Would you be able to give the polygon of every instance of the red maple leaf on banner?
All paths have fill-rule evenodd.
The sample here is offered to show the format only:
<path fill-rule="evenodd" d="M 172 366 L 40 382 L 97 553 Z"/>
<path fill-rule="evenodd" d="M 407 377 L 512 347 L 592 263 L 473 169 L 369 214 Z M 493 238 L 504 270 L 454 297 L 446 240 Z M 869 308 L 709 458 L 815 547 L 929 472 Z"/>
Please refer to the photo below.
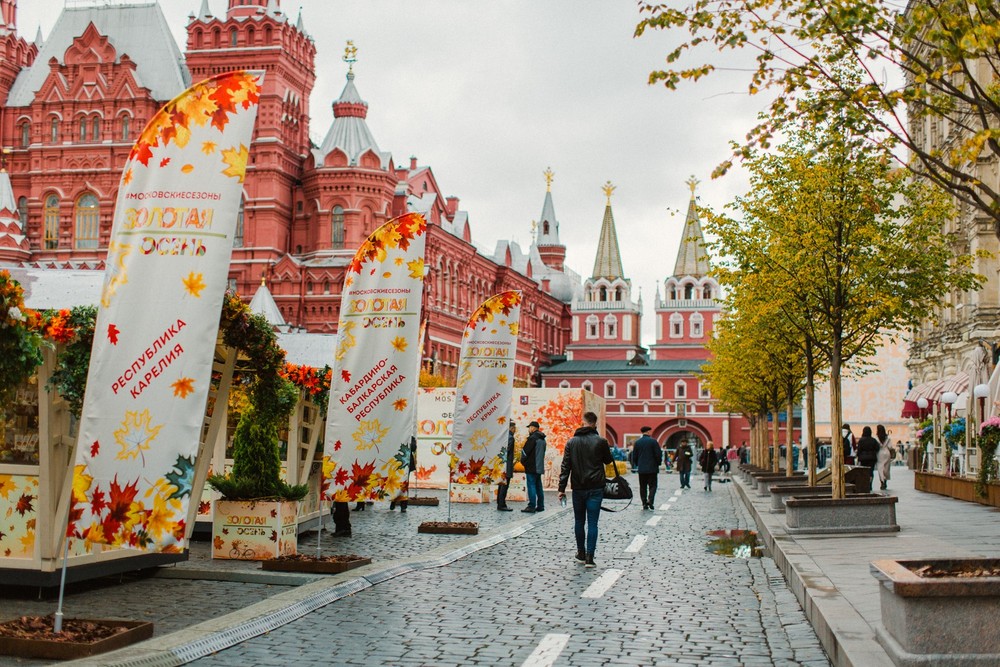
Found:
<path fill-rule="evenodd" d="M 170 158 L 163 158 L 160 162 L 159 167 L 160 165 L 161 168 L 166 166 L 171 162 Z"/>
<path fill-rule="evenodd" d="M 336 472 L 335 478 L 335 482 L 338 486 L 343 485 L 347 481 L 348 477 L 348 473 L 346 469 L 341 469 Z"/>
<path fill-rule="evenodd" d="M 344 382 L 350 382 L 351 378 L 351 376 L 350 372 L 346 370 L 342 370 L 341 373 L 342 378 Z"/>
<path fill-rule="evenodd" d="M 98 489 L 94 491 L 91 501 L 91 512 L 94 514 L 99 514 L 107 505 L 104 497 L 104 493 Z"/>
<path fill-rule="evenodd" d="M 15 509 L 22 517 L 28 512 L 33 510 L 32 502 L 35 497 L 24 492 L 18 500 Z"/>
<path fill-rule="evenodd" d="M 277 516 L 277 511 L 276 509 L 272 509 L 270 512 L 271 519 L 272 518 L 276 518 Z"/>
<path fill-rule="evenodd" d="M 100 442 L 95 440 L 92 444 L 90 448 L 90 454 L 92 458 L 98 455 L 100 448 Z"/>
<path fill-rule="evenodd" d="M 342 447 L 342 442 L 338 439 L 334 444 L 334 451 L 339 451 Z"/>
<path fill-rule="evenodd" d="M 277 535 L 276 531 L 272 530 L 269 539 L 272 543 L 277 541 Z"/>
<path fill-rule="evenodd" d="M 108 339 L 112 345 L 117 345 L 120 331 L 114 323 L 108 325 Z"/>
<path fill-rule="evenodd" d="M 463 395 L 462 398 L 462 399 L 465 404 L 469 404 L 470 400 L 470 399 L 467 395 Z"/>

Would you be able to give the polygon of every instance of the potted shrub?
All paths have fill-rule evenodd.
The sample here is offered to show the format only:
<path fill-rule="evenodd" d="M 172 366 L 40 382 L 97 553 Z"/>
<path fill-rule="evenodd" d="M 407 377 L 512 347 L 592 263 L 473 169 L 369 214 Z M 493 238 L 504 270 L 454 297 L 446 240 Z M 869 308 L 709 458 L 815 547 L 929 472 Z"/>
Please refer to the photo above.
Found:
<path fill-rule="evenodd" d="M 989 494 L 989 485 L 997 479 L 998 466 L 995 457 L 997 448 L 1000 443 L 1000 417 L 994 416 L 984 421 L 981 425 L 977 443 L 979 450 L 979 467 L 976 485 L 976 493 L 982 498 L 987 498 Z"/>
<path fill-rule="evenodd" d="M 248 308 L 235 306 L 222 314 L 225 321 L 228 312 L 232 322 L 225 323 L 223 339 L 227 345 L 245 351 L 256 373 L 242 377 L 248 387 L 248 404 L 238 422 L 233 440 L 233 469 L 229 475 L 213 475 L 208 478 L 209 485 L 223 496 L 215 502 L 212 557 L 220 559 L 263 560 L 296 553 L 297 530 L 296 526 L 297 502 L 308 493 L 307 485 L 290 486 L 281 477 L 281 463 L 279 453 L 279 431 L 288 418 L 299 397 L 299 388 L 283 377 L 284 353 L 277 344 L 275 334 L 264 318 L 251 314 Z"/>

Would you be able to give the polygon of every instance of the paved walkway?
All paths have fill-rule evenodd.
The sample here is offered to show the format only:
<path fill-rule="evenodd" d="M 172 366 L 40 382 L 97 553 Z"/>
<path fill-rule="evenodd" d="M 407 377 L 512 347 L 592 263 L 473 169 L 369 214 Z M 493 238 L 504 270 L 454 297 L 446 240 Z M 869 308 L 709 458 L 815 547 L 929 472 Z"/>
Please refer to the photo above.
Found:
<path fill-rule="evenodd" d="M 76 663 L 82 665 L 175 665 L 195 660 L 198 665 L 381 664 L 406 665 L 475 665 L 479 664 L 570 665 L 830 665 L 801 608 L 770 558 L 739 559 L 707 552 L 707 529 L 753 528 L 753 522 L 732 484 L 717 484 L 714 492 L 676 492 L 677 475 L 662 475 L 657 511 L 643 511 L 635 504 L 619 514 L 604 514 L 595 570 L 575 564 L 571 511 L 560 509 L 552 493 L 543 514 L 498 513 L 490 506 L 453 506 L 453 520 L 479 519 L 486 531 L 473 539 L 421 535 L 414 540 L 416 522 L 442 518 L 445 508 L 411 508 L 405 518 L 382 507 L 354 515 L 356 536 L 337 544 L 334 552 L 407 556 L 287 588 L 261 602 L 174 633 L 159 636 L 137 647 Z M 404 554 L 410 541 L 420 541 L 420 553 Z M 427 549 L 423 538 L 434 537 L 441 545 Z M 160 579 L 145 580 L 152 594 Z M 184 599 L 173 599 L 174 614 Z"/>
<path fill-rule="evenodd" d="M 754 493 L 741 493 L 742 498 L 749 499 L 751 510 L 778 564 L 814 626 L 834 664 L 838 666 L 875 667 L 893 664 L 875 638 L 875 629 L 881 622 L 878 584 L 869 571 L 870 561 L 888 558 L 1000 557 L 1000 513 L 997 509 L 914 490 L 914 474 L 904 467 L 893 467 L 888 492 L 899 497 L 896 509 L 900 532 L 870 535 L 790 535 L 785 531 L 784 514 L 770 514 L 770 498 L 756 498 Z"/>

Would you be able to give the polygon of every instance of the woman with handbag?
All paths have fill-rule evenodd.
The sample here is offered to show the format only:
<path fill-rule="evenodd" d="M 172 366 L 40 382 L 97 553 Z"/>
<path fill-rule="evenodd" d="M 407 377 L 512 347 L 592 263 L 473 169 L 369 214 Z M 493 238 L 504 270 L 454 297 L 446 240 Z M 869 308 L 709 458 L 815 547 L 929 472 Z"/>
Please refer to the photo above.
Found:
<path fill-rule="evenodd" d="M 714 448 L 714 442 L 708 441 L 705 448 L 701 453 L 699 460 L 700 467 L 705 476 L 705 483 L 704 490 L 709 492 L 711 491 L 712 477 L 718 462 L 718 455 Z"/>
<path fill-rule="evenodd" d="M 878 452 L 876 466 L 881 483 L 880 490 L 887 490 L 887 483 L 890 478 L 890 471 L 892 461 L 895 457 L 896 452 L 892 442 L 891 437 L 883 425 L 879 424 L 876 430 L 876 438 L 880 445 Z"/>

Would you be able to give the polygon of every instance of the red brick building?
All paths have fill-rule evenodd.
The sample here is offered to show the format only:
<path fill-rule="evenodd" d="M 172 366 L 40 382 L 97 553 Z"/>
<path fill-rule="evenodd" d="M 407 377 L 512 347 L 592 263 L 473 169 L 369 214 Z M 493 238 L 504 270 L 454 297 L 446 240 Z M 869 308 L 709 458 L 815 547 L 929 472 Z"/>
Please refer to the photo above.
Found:
<path fill-rule="evenodd" d="M 471 221 L 456 197 L 445 195 L 431 168 L 412 158 L 398 165 L 391 153 L 380 149 L 367 123 L 368 106 L 355 87 L 355 49 L 350 44 L 343 59 L 349 64 L 346 85 L 333 105 L 334 119 L 320 146 L 310 141 L 310 97 L 315 81 L 316 47 L 301 18 L 287 17 L 279 0 L 229 0 L 224 15 L 213 16 L 209 0 L 189 19 L 183 55 L 175 42 L 158 3 L 129 4 L 77 3 L 64 8 L 47 38 L 29 42 L 17 35 L 16 0 L 1 0 L 0 63 L 0 145 L 4 146 L 6 174 L 0 180 L 0 262 L 50 269 L 103 269 L 122 167 L 137 136 L 159 107 L 197 80 L 238 68 L 265 70 L 257 124 L 251 148 L 229 284 L 248 298 L 265 279 L 283 320 L 294 329 L 327 334 L 336 330 L 344 268 L 363 239 L 386 220 L 408 211 L 421 211 L 430 223 L 426 259 L 430 271 L 423 305 L 428 328 L 424 355 L 427 368 L 453 380 L 462 331 L 469 312 L 490 295 L 510 288 L 523 290 L 521 341 L 515 378 L 521 384 L 537 383 L 537 369 L 563 348 L 568 327 L 567 282 L 573 282 L 561 267 L 565 252 L 554 227 L 525 253 L 515 244 L 502 244 L 491 257 L 473 245 Z"/>

